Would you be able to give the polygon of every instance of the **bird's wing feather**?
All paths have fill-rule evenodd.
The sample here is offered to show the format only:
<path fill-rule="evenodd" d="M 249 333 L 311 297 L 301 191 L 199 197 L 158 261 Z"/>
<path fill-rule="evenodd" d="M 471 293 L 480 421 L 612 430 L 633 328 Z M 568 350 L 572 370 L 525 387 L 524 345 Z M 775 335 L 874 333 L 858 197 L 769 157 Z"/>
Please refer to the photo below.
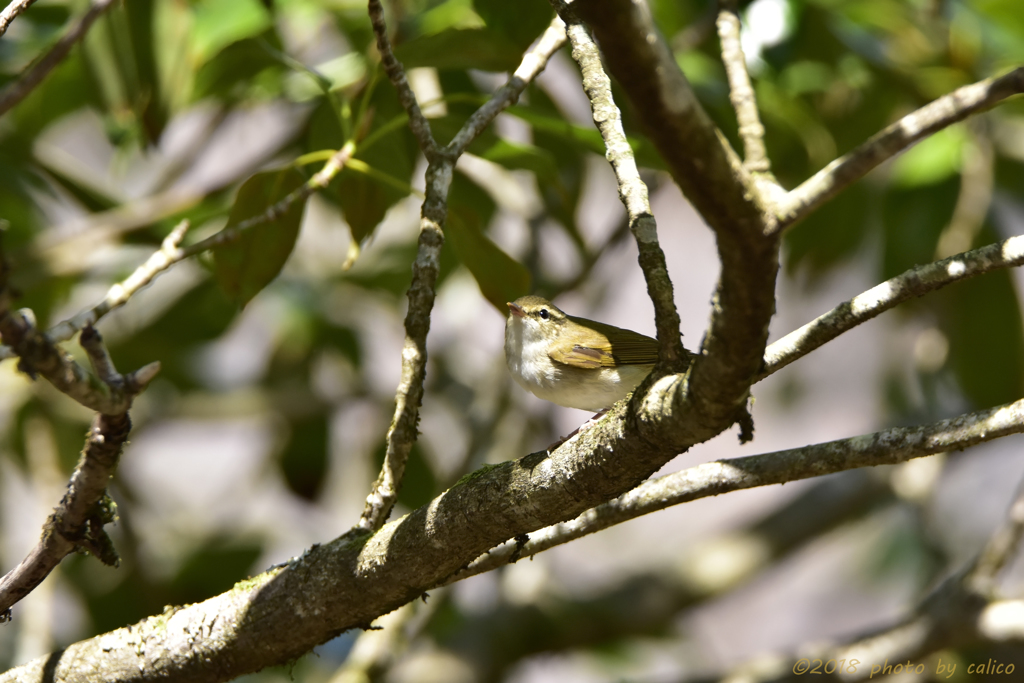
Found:
<path fill-rule="evenodd" d="M 549 349 L 549 357 L 556 362 L 584 369 L 595 369 L 620 365 L 642 365 L 655 363 L 658 358 L 658 344 L 656 340 L 635 332 L 588 320 L 570 317 L 571 320 L 579 325 L 575 339 L 556 342 Z"/>

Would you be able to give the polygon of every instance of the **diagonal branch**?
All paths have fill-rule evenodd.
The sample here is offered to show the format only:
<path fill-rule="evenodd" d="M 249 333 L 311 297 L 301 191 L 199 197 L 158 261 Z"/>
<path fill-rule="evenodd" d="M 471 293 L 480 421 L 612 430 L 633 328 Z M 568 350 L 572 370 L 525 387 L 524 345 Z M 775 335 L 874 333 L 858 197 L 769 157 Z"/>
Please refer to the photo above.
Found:
<path fill-rule="evenodd" d="M 210 237 L 174 252 L 171 258 L 177 261 L 238 240 L 244 232 L 257 226 L 280 218 L 294 204 L 305 200 L 317 191 L 326 187 L 341 171 L 350 160 L 356 149 L 354 142 L 350 141 L 332 155 L 320 170 L 307 181 L 270 207 L 263 213 L 245 220 L 235 225 L 224 229 Z"/>
<path fill-rule="evenodd" d="M 627 210 L 631 229 L 637 241 L 640 264 L 647 282 L 648 292 L 654 306 L 661 361 L 669 371 L 679 371 L 684 368 L 689 355 L 682 345 L 679 332 L 680 320 L 674 303 L 672 283 L 668 275 L 664 254 L 658 242 L 656 222 L 650 208 L 647 188 L 640 177 L 631 148 L 622 127 L 621 114 L 612 97 L 610 80 L 603 68 L 598 50 L 585 27 L 562 0 L 553 0 L 553 4 L 566 25 L 566 31 L 573 48 L 572 53 L 582 72 L 583 86 L 592 107 L 594 122 L 600 131 L 606 147 L 606 157 L 611 164 L 616 176 L 620 198 Z"/>
<path fill-rule="evenodd" d="M 408 292 L 409 306 L 405 321 L 405 339 L 402 352 L 402 372 L 396 395 L 395 412 L 386 437 L 387 444 L 383 466 L 367 498 L 364 510 L 356 528 L 374 532 L 385 523 L 397 499 L 409 453 L 418 435 L 417 427 L 426 371 L 427 355 L 426 340 L 430 325 L 430 316 L 435 297 L 435 284 L 440 270 L 440 254 L 444 239 L 443 227 L 447 211 L 447 197 L 452 178 L 454 162 L 442 156 L 440 161 L 429 163 L 426 174 L 426 198 L 422 207 L 417 257 L 413 265 L 413 278 Z"/>
<path fill-rule="evenodd" d="M 909 299 L 919 297 L 953 283 L 1002 268 L 1024 265 L 1024 236 L 1017 236 L 997 243 L 922 266 L 915 267 L 847 301 L 772 344 L 765 352 L 764 367 L 757 379 L 763 379 L 856 326 L 867 321 Z"/>
<path fill-rule="evenodd" d="M 155 252 L 127 278 L 111 287 L 102 301 L 92 308 L 54 326 L 47 333 L 48 340 L 57 343 L 69 340 L 86 327 L 95 325 L 103 316 L 125 304 L 137 292 L 172 265 L 181 259 L 179 246 L 190 225 L 186 219 L 178 224 L 163 241 L 159 250 Z M 0 360 L 16 356 L 15 351 L 10 346 L 0 345 Z"/>
<path fill-rule="evenodd" d="M 591 509 L 576 518 L 533 533 L 525 544 L 509 542 L 477 558 L 462 571 L 446 579 L 448 583 L 472 576 L 647 514 L 686 502 L 739 490 L 800 480 L 857 468 L 892 464 L 951 450 L 961 450 L 985 441 L 1024 432 L 1024 399 L 1013 403 L 918 427 L 898 427 L 871 434 L 777 452 L 710 462 L 645 482 L 622 496 Z"/>
<path fill-rule="evenodd" d="M 28 9 L 29 6 L 33 4 L 36 0 L 12 0 L 0 14 L 0 37 L 5 34 L 11 22 L 18 16 Z"/>
<path fill-rule="evenodd" d="M 0 335 L 20 359 L 18 368 L 33 376 L 40 374 L 57 389 L 82 405 L 101 414 L 114 415 L 125 413 L 131 405 L 132 398 L 139 393 L 158 371 L 159 363 L 150 364 L 126 376 L 124 382 L 108 383 L 102 378 L 90 373 L 51 341 L 46 335 L 35 328 L 29 315 L 23 312 L 10 313 L 5 311 L 0 318 Z"/>
<path fill-rule="evenodd" d="M 751 83 L 740 39 L 741 25 L 735 0 L 719 0 L 720 9 L 716 23 L 721 45 L 722 57 L 730 87 L 730 100 L 736 113 L 739 134 L 744 144 L 744 167 L 751 172 L 769 172 L 770 164 L 764 142 L 765 130 L 758 113 L 756 98 Z"/>
<path fill-rule="evenodd" d="M 520 65 L 506 84 L 496 91 L 489 100 L 475 112 L 447 146 L 445 152 L 457 156 L 461 155 L 469 144 L 489 125 L 500 112 L 517 102 L 519 97 L 528 84 L 545 68 L 552 55 L 563 45 L 566 39 L 565 29 L 561 21 L 556 18 L 542 35 L 533 48 L 526 53 Z"/>
<path fill-rule="evenodd" d="M 38 586 L 65 556 L 78 549 L 86 550 L 108 565 L 116 565 L 119 559 L 102 526 L 116 519 L 116 506 L 104 496 L 107 483 L 116 465 L 131 428 L 127 411 L 134 397 L 141 393 L 158 372 L 160 363 L 153 363 L 127 375 L 118 374 L 97 330 L 88 325 L 81 331 L 80 340 L 96 374 L 86 378 L 90 387 L 103 386 L 113 401 L 103 405 L 108 410 L 99 410 L 64 498 L 45 523 L 39 543 L 19 565 L 0 580 L 0 622 L 10 617 L 10 607 Z M 61 358 L 72 365 L 64 368 L 65 373 L 72 369 L 82 370 L 42 334 L 31 343 L 51 358 Z M 74 383 L 69 391 L 51 379 L 55 386 L 75 399 L 81 391 Z M 25 318 L 5 315 L 0 324 L 6 330 L 5 324 Z M 14 343 L 15 352 L 21 350 L 27 345 Z"/>
<path fill-rule="evenodd" d="M 1010 97 L 1024 92 L 1024 67 L 1019 67 L 1006 74 L 962 87 L 909 114 L 880 132 L 854 150 L 834 161 L 784 196 L 776 210 L 777 224 L 775 229 L 781 231 L 793 225 L 880 164 L 922 139 L 971 115 L 987 109 Z"/>
<path fill-rule="evenodd" d="M 983 595 L 994 596 L 998 576 L 1017 555 L 1024 535 L 1024 481 L 1022 481 L 1005 517 L 1002 522 L 992 533 L 984 546 L 966 573 L 964 580 L 968 589 Z"/>
<path fill-rule="evenodd" d="M 113 4 L 116 0 L 96 0 L 89 9 L 58 41 L 45 56 L 30 67 L 15 81 L 6 87 L 0 94 L 0 115 L 2 115 L 22 101 L 34 88 L 38 86 L 67 55 L 75 44 L 82 39 L 95 20 Z"/>

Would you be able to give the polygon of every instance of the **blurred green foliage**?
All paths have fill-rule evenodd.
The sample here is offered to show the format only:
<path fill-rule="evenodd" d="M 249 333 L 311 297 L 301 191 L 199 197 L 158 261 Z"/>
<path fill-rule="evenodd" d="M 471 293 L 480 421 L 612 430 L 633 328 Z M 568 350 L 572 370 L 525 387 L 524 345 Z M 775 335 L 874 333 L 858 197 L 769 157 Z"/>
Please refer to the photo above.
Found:
<path fill-rule="evenodd" d="M 394 394 L 374 388 L 372 322 L 398 320 L 416 251 L 415 229 L 381 230 L 403 207 L 416 206 L 422 160 L 394 91 L 382 74 L 363 2 L 354 0 L 125 0 L 100 19 L 86 40 L 24 101 L 0 119 L 0 222 L 20 299 L 47 325 L 131 270 L 124 258 L 113 264 L 92 257 L 127 247 L 138 264 L 181 217 L 193 220 L 192 241 L 266 210 L 316 171 L 327 153 L 355 140 L 358 163 L 344 170 L 318 198 L 335 213 L 330 236 L 352 241 L 352 249 L 326 269 L 289 268 L 302 222 L 303 203 L 212 255 L 166 304 L 109 340 L 112 357 L 125 371 L 159 359 L 163 372 L 138 412 L 137 429 L 179 417 L 270 416 L 283 426 L 272 460 L 288 494 L 308 505 L 323 504 L 332 465 L 332 415 L 347 401 L 367 401 L 387 420 Z M 775 175 L 790 188 L 903 115 L 956 87 L 1001 73 L 1024 62 L 1024 14 L 1019 0 L 778 0 L 787 16 L 783 32 L 748 55 Z M 963 193 L 966 149 L 981 142 L 991 147 L 994 199 L 1019 206 L 1024 198 L 1024 106 L 1019 99 L 982 116 L 983 126 L 959 125 L 932 137 L 849 189 L 788 233 L 784 269 L 811 288 L 853 258 L 869 258 L 880 281 L 933 258 Z M 594 265 L 603 246 L 587 245 L 577 221 L 587 159 L 604 151 L 596 129 L 573 121 L 547 89 L 533 83 L 507 115 L 528 133 L 516 140 L 488 129 L 469 151 L 505 171 L 532 176 L 540 201 L 525 248 L 512 254 L 493 229 L 501 204 L 489 189 L 461 171 L 454 176 L 440 280 L 467 272 L 494 307 L 530 291 L 561 294 L 565 284 L 541 268 L 536 224 L 548 218 L 581 263 Z M 385 3 L 398 57 L 437 84 L 442 111 L 430 116 L 434 134 L 445 144 L 494 87 L 481 71 L 510 71 L 553 16 L 544 0 L 411 0 Z M 938 371 L 964 404 L 982 408 L 1024 395 L 1024 340 L 1018 291 L 1005 271 L 960 285 L 905 308 L 905 315 L 935 324 L 949 340 L 949 359 Z M 129 499 L 119 547 L 127 560 L 118 577 L 96 589 L 84 557 L 67 565 L 68 581 L 83 603 L 91 632 L 118 627 L 172 604 L 201 600 L 255 570 L 267 541 L 206 538 L 187 546 L 176 571 L 149 573 L 135 553 Z M 650 0 L 652 12 L 706 109 L 735 147 L 740 149 L 709 1 Z M 237 329 L 241 306 L 262 297 L 287 309 L 269 335 L 269 359 L 239 387 L 221 387 L 199 369 L 201 355 Z M 0 442 L 13 467 L 27 471 L 26 424 L 50 423 L 63 472 L 74 465 L 87 417 L 55 406 L 61 399 L 37 387 L 16 396 Z M 8 85 L 59 36 L 82 9 L 82 3 L 53 0 L 34 4 L 0 41 L 0 88 Z M 222 166 L 247 151 L 228 138 L 227 121 L 273 105 L 289 112 L 294 126 L 272 148 L 216 183 L 201 173 L 204 152 L 219 146 Z M 428 389 L 452 402 L 452 412 L 474 425 L 487 387 L 470 387 L 439 359 L 431 367 Z M 427 446 L 416 444 L 401 493 L 404 506 L 422 505 L 448 480 Z M 664 167 L 622 96 L 623 120 L 642 167 Z M 895 421 L 913 410 L 903 376 L 878 387 L 880 402 L 889 395 Z M 974 246 L 1006 237 L 1008 227 L 990 207 L 982 207 L 983 223 L 974 227 Z M 173 142 L 187 121 L 208 115 L 210 130 L 192 146 Z M 464 466 L 477 465 L 494 437 L 472 436 Z M 458 610 L 446 604 L 436 627 L 454 629 Z M 368 470 L 379 466 L 384 445 L 376 441 L 365 455 Z M 184 189 L 191 193 L 178 204 L 147 203 Z M 125 206 L 143 216 L 129 222 L 116 212 Z M 337 375 L 340 389 L 317 384 Z M 74 122 L 77 136 L 57 135 Z"/>

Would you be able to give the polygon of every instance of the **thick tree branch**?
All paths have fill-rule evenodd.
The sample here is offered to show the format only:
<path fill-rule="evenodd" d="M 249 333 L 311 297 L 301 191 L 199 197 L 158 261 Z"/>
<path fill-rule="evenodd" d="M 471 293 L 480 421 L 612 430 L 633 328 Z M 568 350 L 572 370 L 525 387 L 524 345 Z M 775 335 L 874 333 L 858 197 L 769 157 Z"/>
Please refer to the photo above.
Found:
<path fill-rule="evenodd" d="M 48 76 L 51 71 L 65 58 L 72 48 L 85 34 L 95 20 L 113 4 L 115 0 L 95 0 L 88 10 L 59 40 L 42 58 L 30 67 L 15 81 L 6 87 L 0 94 L 0 117 L 19 103 Z"/>
<path fill-rule="evenodd" d="M 702 108 L 688 81 L 679 68 L 670 49 L 656 27 L 645 3 L 635 3 L 630 0 L 590 0 L 573 4 L 572 9 L 591 29 L 600 46 L 609 71 L 618 81 L 629 97 L 650 138 L 666 162 L 673 177 L 688 199 L 717 233 L 727 232 L 749 235 L 760 234 L 764 229 L 762 214 L 749 195 L 752 186 L 740 160 Z"/>
<path fill-rule="evenodd" d="M 834 161 L 780 199 L 776 212 L 777 222 L 775 229 L 780 230 L 790 227 L 877 166 L 922 139 L 971 115 L 987 109 L 1012 96 L 1024 92 L 1024 67 L 1019 67 L 1006 74 L 962 87 L 909 114 L 880 132 L 856 149 Z"/>
<path fill-rule="evenodd" d="M 680 446 L 706 440 L 741 417 L 752 380 L 760 367 L 774 305 L 775 280 L 778 269 L 778 242 L 765 234 L 772 231 L 761 190 L 699 104 L 667 45 L 655 26 L 646 5 L 630 0 L 588 0 L 571 6 L 594 32 L 608 67 L 632 101 L 635 112 L 685 195 L 715 232 L 722 268 L 710 324 L 699 354 L 689 372 L 687 391 L 675 391 L 670 413 L 687 419 L 677 419 L 673 437 Z M 641 424 L 658 423 L 657 411 L 637 415 Z M 664 393 L 651 404 L 667 409 Z"/>
<path fill-rule="evenodd" d="M 372 534 L 350 533 L 330 543 L 313 547 L 299 558 L 239 584 L 224 594 L 79 643 L 1 675 L 0 683 L 46 680 L 71 681 L 102 664 L 106 681 L 220 681 L 292 659 L 345 630 L 369 625 L 375 617 L 389 612 L 447 580 L 489 548 L 505 540 L 574 517 L 635 485 L 652 466 L 648 449 L 636 446 L 637 438 L 621 435 L 613 445 L 601 445 L 611 427 L 622 421 L 599 422 L 552 453 L 539 453 L 475 472 L 425 506 Z M 706 464 L 679 474 L 669 495 L 682 502 L 750 487 L 781 483 L 856 467 L 899 462 L 920 455 L 965 447 L 1024 430 L 1024 400 L 919 428 L 900 428 L 801 449 Z M 643 491 L 625 498 L 627 505 L 641 502 Z"/>
<path fill-rule="evenodd" d="M 12 0 L 0 14 L 0 36 L 4 35 L 10 24 L 14 19 L 25 11 L 36 0 Z"/>
<path fill-rule="evenodd" d="M 1024 236 L 1017 236 L 997 243 L 922 266 L 915 267 L 857 296 L 775 342 L 766 350 L 763 369 L 757 379 L 763 379 L 856 326 L 909 299 L 922 296 L 952 283 L 1002 268 L 1024 265 Z"/>
<path fill-rule="evenodd" d="M 665 370 L 675 373 L 684 369 L 690 354 L 682 346 L 679 332 L 680 320 L 674 302 L 672 283 L 668 275 L 664 254 L 658 242 L 656 222 L 650 208 L 647 188 L 640 177 L 631 148 L 622 127 L 621 114 L 612 97 L 610 80 L 603 68 L 598 50 L 585 27 L 562 0 L 551 0 L 566 26 L 566 31 L 573 48 L 572 53 L 581 70 L 583 86 L 591 105 L 595 124 L 601 133 L 606 149 L 606 157 L 614 170 L 621 200 L 627 210 L 630 226 L 638 245 L 639 261 L 647 283 L 648 292 L 654 306 L 656 327 L 660 346 L 660 358 Z"/>
<path fill-rule="evenodd" d="M 719 0 L 720 9 L 717 20 L 717 27 L 721 45 L 722 57 L 730 87 L 730 100 L 737 116 L 738 131 L 744 145 L 744 167 L 751 172 L 769 172 L 770 164 L 764 142 L 765 130 L 758 113 L 755 94 L 751 84 L 740 39 L 741 24 L 737 8 L 736 0 Z"/>
<path fill-rule="evenodd" d="M 41 537 L 37 545 L 19 565 L 0 580 L 0 615 L 9 614 L 10 607 L 27 595 L 46 578 L 64 557 L 78 549 L 86 550 L 106 564 L 116 565 L 118 560 L 112 544 L 102 527 L 116 518 L 116 509 L 110 500 L 103 501 L 107 484 L 115 469 L 132 425 L 126 412 L 118 415 L 97 415 L 89 432 L 77 466 L 69 482 L 67 491 L 44 525 Z"/>

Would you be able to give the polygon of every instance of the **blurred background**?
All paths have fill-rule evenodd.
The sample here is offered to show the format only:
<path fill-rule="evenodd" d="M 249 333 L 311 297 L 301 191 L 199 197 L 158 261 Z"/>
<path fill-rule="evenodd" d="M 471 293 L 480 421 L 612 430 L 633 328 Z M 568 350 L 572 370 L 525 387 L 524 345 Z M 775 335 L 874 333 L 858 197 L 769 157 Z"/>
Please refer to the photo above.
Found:
<path fill-rule="evenodd" d="M 353 526 L 380 465 L 399 375 L 402 330 L 425 168 L 390 85 L 380 72 L 364 3 L 353 0 L 126 0 L 106 13 L 50 77 L 0 120 L 0 222 L 20 301 L 47 327 L 93 305 L 150 254 L 181 217 L 193 221 L 187 244 L 223 228 L 240 184 L 256 172 L 297 163 L 306 176 L 320 168 L 302 157 L 358 138 L 360 170 L 348 169 L 306 205 L 298 238 L 280 276 L 247 303 L 219 287 L 210 254 L 177 265 L 98 326 L 122 372 L 159 359 L 164 369 L 132 409 L 134 431 L 110 490 L 121 516 L 110 530 L 123 562 L 114 570 L 87 556 L 70 556 L 0 627 L 0 669 L 181 604 L 200 601 Z M 973 557 L 1002 516 L 1024 473 L 1019 436 L 967 451 L 699 501 L 645 517 L 445 589 L 378 621 L 384 631 L 345 634 L 292 665 L 246 677 L 250 681 L 682 681 L 891 622 L 911 609 L 928 587 Z M 460 162 L 452 187 L 420 429 L 395 516 L 427 502 L 468 471 L 541 449 L 590 417 L 534 399 L 509 381 L 502 352 L 505 301 L 530 292 L 548 296 L 568 312 L 654 335 L 653 316 L 632 239 L 574 64 L 565 49 Z M 775 174 L 789 188 L 899 117 L 949 91 L 1024 63 L 1024 15 L 1017 0 L 759 0 L 743 4 L 744 40 Z M 1021 272 L 1002 271 L 940 291 L 863 325 L 754 387 L 755 440 L 741 448 L 734 429 L 677 457 L 664 472 L 719 458 L 760 453 L 945 418 L 1024 396 Z M 909 267 L 1024 232 L 1024 102 L 1019 98 L 925 141 L 846 191 L 787 235 L 772 340 Z M 409 0 L 385 3 L 394 43 L 438 139 L 445 142 L 511 71 L 554 16 L 543 0 Z M 8 360 L 0 366 L 0 572 L 9 570 L 32 548 L 77 459 L 91 414 Z M 651 194 L 688 349 L 699 348 L 718 271 L 713 235 L 679 193 L 622 96 L 617 99 Z M 648 0 L 652 13 L 708 112 L 738 148 L 714 23 L 715 6 L 703 0 Z M 81 1 L 39 0 L 0 39 L 0 88 L 12 83 L 88 6 Z M 991 647 L 939 653 L 947 661 L 1024 661 L 1024 653 Z M 1014 567 L 1002 587 L 1020 597 L 1024 575 Z"/>

